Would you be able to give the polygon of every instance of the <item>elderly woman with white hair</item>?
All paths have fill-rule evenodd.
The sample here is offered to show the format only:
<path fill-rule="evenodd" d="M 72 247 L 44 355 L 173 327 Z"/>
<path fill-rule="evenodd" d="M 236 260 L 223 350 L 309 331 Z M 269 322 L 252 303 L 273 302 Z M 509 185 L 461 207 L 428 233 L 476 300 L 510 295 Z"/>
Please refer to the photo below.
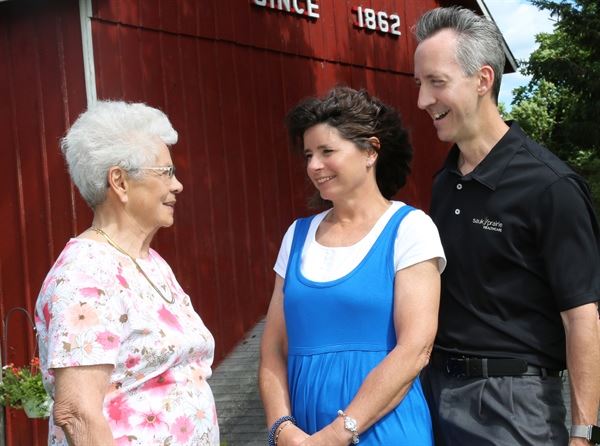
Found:
<path fill-rule="evenodd" d="M 173 225 L 175 203 L 183 187 L 176 177 L 169 146 L 177 142 L 177 133 L 164 113 L 147 105 L 103 100 L 78 117 L 61 143 L 72 180 L 94 213 L 91 227 L 69 241 L 45 279 L 36 304 L 36 325 L 38 330 L 41 365 L 45 385 L 54 402 L 49 429 L 49 445 L 139 445 L 219 445 L 219 436 L 214 399 L 206 380 L 210 376 L 214 350 L 214 339 L 192 307 L 189 296 L 181 289 L 169 265 L 149 246 L 158 229 Z"/>

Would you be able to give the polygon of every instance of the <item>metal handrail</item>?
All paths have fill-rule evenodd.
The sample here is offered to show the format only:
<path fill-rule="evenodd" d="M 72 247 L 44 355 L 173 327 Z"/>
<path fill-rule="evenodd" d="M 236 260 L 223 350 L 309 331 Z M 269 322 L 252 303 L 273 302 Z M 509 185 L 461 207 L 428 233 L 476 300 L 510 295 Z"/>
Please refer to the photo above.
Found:
<path fill-rule="evenodd" d="M 2 337 L 2 363 L 6 365 L 7 359 L 8 347 L 7 343 L 8 335 L 8 328 L 10 317 L 14 312 L 19 311 L 23 312 L 26 316 L 29 322 L 35 336 L 37 336 L 37 331 L 33 319 L 31 315 L 27 309 L 23 307 L 12 307 L 6 314 L 4 318 L 3 330 Z M 37 341 L 34 350 L 34 357 L 37 350 Z"/>

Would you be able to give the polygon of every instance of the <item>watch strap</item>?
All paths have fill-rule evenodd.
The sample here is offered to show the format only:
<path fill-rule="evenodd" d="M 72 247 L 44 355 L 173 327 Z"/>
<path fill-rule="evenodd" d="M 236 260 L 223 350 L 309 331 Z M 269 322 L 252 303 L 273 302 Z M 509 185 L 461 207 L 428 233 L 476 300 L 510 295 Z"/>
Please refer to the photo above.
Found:
<path fill-rule="evenodd" d="M 586 438 L 591 444 L 600 444 L 600 427 L 593 425 L 572 425 L 570 431 L 570 437 Z"/>

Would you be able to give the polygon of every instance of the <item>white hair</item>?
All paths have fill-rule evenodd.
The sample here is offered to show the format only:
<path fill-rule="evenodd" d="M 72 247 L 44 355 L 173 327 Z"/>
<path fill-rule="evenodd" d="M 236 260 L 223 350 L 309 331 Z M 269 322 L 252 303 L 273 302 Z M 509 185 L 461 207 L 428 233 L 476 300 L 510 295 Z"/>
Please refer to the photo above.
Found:
<path fill-rule="evenodd" d="M 105 200 L 108 184 L 107 174 L 111 167 L 118 166 L 127 171 L 135 172 L 139 168 L 154 161 L 158 153 L 157 138 L 167 145 L 176 144 L 178 137 L 167 116 L 161 111 L 141 103 L 129 103 L 121 101 L 99 101 L 79 116 L 61 141 L 61 149 L 66 160 L 71 178 L 89 206 L 94 208 Z"/>

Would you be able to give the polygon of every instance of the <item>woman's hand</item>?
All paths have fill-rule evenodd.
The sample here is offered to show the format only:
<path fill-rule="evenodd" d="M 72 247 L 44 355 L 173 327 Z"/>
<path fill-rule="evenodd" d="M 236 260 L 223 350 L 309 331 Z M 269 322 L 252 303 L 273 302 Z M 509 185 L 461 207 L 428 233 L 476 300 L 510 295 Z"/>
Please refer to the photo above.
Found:
<path fill-rule="evenodd" d="M 299 446 L 348 446 L 351 442 L 352 434 L 343 427 L 343 422 L 341 418 L 337 418 L 336 420 L 311 436 L 302 442 Z"/>

